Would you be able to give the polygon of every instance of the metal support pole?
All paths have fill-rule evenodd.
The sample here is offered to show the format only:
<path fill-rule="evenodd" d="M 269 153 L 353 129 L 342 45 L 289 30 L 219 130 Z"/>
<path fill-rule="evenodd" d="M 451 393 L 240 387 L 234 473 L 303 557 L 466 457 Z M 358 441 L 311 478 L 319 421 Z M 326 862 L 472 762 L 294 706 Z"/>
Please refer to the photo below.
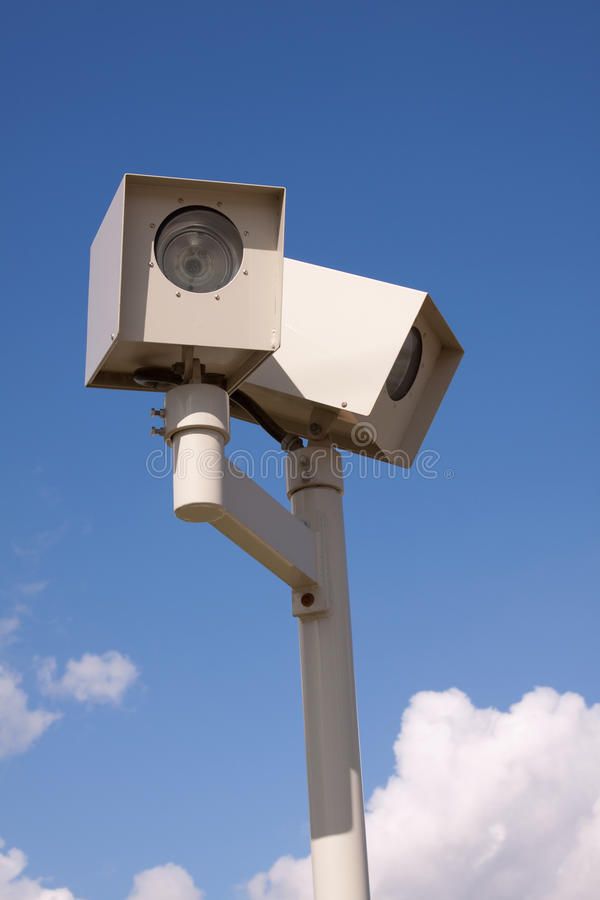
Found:
<path fill-rule="evenodd" d="M 356 703 L 342 498 L 343 488 L 338 453 L 331 447 L 315 445 L 288 454 L 288 491 L 294 515 L 309 525 L 318 535 L 320 573 L 318 587 L 293 592 L 293 612 L 298 616 L 310 812 L 314 900 L 370 900 Z"/>

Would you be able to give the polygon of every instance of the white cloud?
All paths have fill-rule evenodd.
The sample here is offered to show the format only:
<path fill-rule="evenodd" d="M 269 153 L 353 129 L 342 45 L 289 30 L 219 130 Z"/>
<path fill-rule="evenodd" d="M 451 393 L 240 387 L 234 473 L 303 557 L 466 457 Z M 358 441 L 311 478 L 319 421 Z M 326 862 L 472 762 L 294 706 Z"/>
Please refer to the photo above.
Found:
<path fill-rule="evenodd" d="M 49 879 L 33 879 L 23 874 L 27 866 L 27 857 L 23 852 L 15 847 L 2 853 L 5 843 L 0 838 L 0 900 L 78 900 L 68 888 L 53 889 L 43 885 Z M 132 890 L 126 900 L 204 900 L 205 893 L 196 887 L 187 870 L 172 863 L 143 871 L 135 876 Z"/>
<path fill-rule="evenodd" d="M 248 895 L 252 900 L 262 900 L 266 898 L 273 900 L 307 900 L 312 897 L 312 872 L 309 858 L 298 860 L 290 856 L 286 856 L 277 860 L 267 873 L 260 873 L 253 877 L 246 886 Z"/>
<path fill-rule="evenodd" d="M 40 688 L 46 695 L 56 697 L 71 697 L 81 702 L 118 704 L 130 686 L 135 682 L 139 675 L 138 669 L 128 657 L 116 651 L 109 651 L 101 655 L 85 654 L 78 660 L 71 659 L 67 663 L 64 674 L 60 678 L 56 677 L 57 664 L 55 659 L 49 658 L 41 662 L 38 669 Z"/>
<path fill-rule="evenodd" d="M 135 876 L 133 888 L 127 900 L 168 900 L 203 900 L 205 893 L 196 887 L 190 875 L 182 868 L 171 863 L 165 865 L 146 870 Z"/>
<path fill-rule="evenodd" d="M 19 686 L 20 680 L 19 676 L 0 665 L 0 758 L 23 752 L 60 716 L 45 710 L 29 710 L 28 705 L 28 699 L 26 694 Z M 0 893 L 0 900 L 4 899 Z"/>
<path fill-rule="evenodd" d="M 24 853 L 14 847 L 3 854 L 4 841 L 0 840 L 0 900 L 76 900 L 71 891 L 65 888 L 53 889 L 44 887 L 40 880 L 34 880 L 22 874 L 27 864 L 27 859 Z"/>
<path fill-rule="evenodd" d="M 367 827 L 373 900 L 439 900 L 440 896 L 458 900 L 513 900 L 519 896 L 534 900 L 598 900 L 600 878 L 600 705 L 588 707 L 578 694 L 560 694 L 546 687 L 527 694 L 506 712 L 476 708 L 459 690 L 417 693 L 404 715 L 401 732 L 395 743 L 396 770 L 385 786 L 375 791 L 368 804 Z M 312 897 L 309 860 L 286 858 L 277 861 L 268 873 L 259 874 L 246 886 L 250 900 L 308 900 Z"/>

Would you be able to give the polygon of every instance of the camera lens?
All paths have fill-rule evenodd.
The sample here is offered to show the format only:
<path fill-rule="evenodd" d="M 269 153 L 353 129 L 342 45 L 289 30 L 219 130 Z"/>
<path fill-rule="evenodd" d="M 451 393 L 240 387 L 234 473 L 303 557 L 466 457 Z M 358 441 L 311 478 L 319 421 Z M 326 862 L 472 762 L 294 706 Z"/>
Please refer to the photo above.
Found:
<path fill-rule="evenodd" d="M 393 401 L 397 401 L 405 397 L 414 383 L 420 366 L 422 355 L 422 337 L 417 327 L 412 327 L 395 361 L 386 381 L 386 388 L 389 396 Z"/>
<path fill-rule="evenodd" d="M 161 271 L 174 285 L 187 291 L 203 293 L 219 290 L 231 281 L 240 268 L 243 252 L 243 243 L 238 229 L 224 214 L 207 207 L 188 207 L 177 211 L 165 219 L 158 230 L 155 241 L 155 255 Z"/>

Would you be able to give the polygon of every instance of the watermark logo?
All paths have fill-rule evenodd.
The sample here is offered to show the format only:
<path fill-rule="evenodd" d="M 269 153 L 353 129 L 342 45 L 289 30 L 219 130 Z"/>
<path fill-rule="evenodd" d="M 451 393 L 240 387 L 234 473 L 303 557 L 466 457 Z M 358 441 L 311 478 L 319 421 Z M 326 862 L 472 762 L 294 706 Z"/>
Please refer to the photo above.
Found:
<path fill-rule="evenodd" d="M 357 449 L 366 448 L 372 445 L 376 445 L 377 431 L 374 425 L 369 422 L 358 422 L 353 427 L 351 431 L 351 439 L 353 444 Z"/>
<path fill-rule="evenodd" d="M 151 451 L 146 458 L 146 470 L 153 479 L 165 479 L 174 473 L 176 478 L 187 478 L 192 472 L 209 479 L 222 478 L 226 470 L 234 478 L 248 477 L 255 480 L 282 479 L 287 475 L 293 478 L 300 474 L 309 477 L 316 472 L 321 450 L 323 458 L 329 455 L 327 446 L 312 446 L 310 455 L 299 452 L 288 454 L 277 447 L 255 454 L 243 448 L 234 449 L 226 459 L 213 450 L 195 452 L 190 449 L 180 452 L 175 460 L 172 449 L 164 443 L 161 447 Z M 432 448 L 422 449 L 412 460 L 405 450 L 386 451 L 378 446 L 376 429 L 371 422 L 359 422 L 352 429 L 351 438 L 355 451 L 337 447 L 337 454 L 333 457 L 336 473 L 344 478 L 351 477 L 397 480 L 418 477 L 429 481 L 441 478 L 448 480 L 455 477 L 455 470 L 443 466 L 440 453 Z"/>

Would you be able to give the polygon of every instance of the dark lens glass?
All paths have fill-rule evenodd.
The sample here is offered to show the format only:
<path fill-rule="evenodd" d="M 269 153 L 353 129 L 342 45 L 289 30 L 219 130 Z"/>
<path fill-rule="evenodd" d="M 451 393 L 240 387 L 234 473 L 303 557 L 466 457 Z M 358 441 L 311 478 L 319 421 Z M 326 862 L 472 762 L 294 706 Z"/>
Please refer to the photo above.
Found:
<path fill-rule="evenodd" d="M 414 383 L 420 366 L 422 355 L 422 338 L 418 328 L 412 327 L 397 357 L 386 381 L 386 388 L 389 396 L 392 400 L 397 401 L 405 397 Z"/>
<path fill-rule="evenodd" d="M 231 281 L 240 268 L 243 254 L 243 243 L 237 227 L 222 213 L 206 207 L 187 207 L 168 217 L 159 228 L 155 241 L 155 255 L 161 271 L 173 284 L 187 291 L 203 293 L 217 291 Z"/>

